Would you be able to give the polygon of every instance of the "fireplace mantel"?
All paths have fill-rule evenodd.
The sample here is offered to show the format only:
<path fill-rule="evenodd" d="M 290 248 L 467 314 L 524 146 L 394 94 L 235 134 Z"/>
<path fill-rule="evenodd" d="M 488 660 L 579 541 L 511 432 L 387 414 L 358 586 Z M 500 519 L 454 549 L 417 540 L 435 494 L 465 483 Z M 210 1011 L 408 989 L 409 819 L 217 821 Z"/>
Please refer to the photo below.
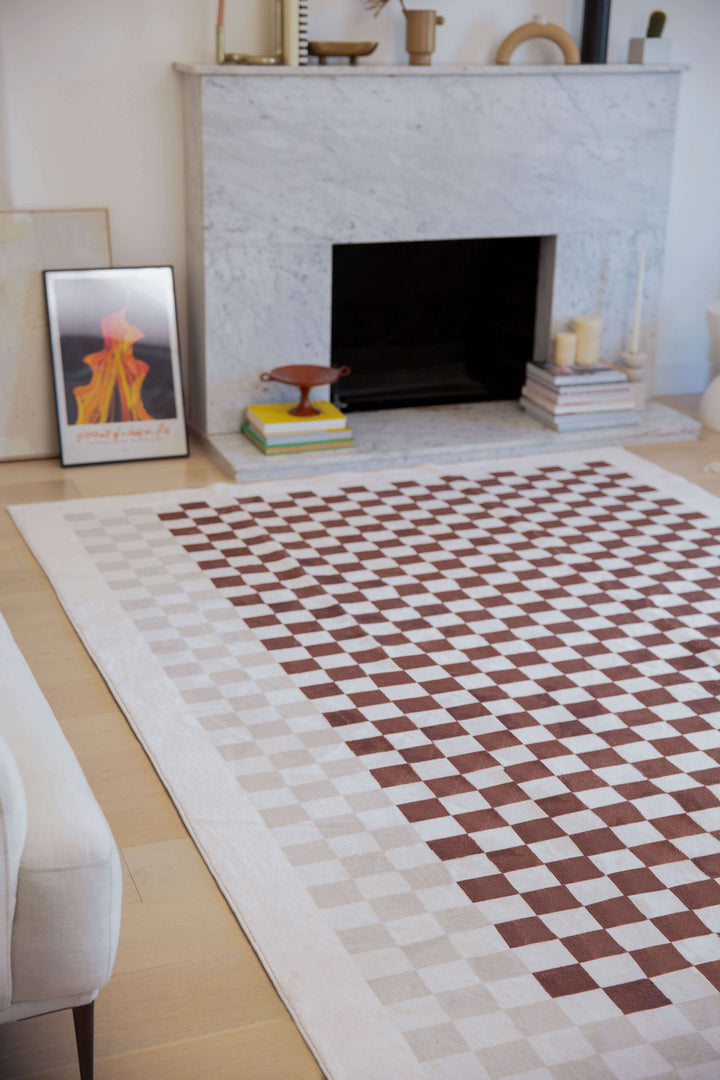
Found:
<path fill-rule="evenodd" d="M 374 65 L 277 68 L 176 64 L 184 94 L 187 174 L 188 287 L 191 325 L 190 398 L 193 427 L 210 438 L 238 431 L 246 404 L 284 393 L 280 387 L 259 382 L 260 372 L 285 363 L 329 363 L 332 244 L 522 236 L 553 237 L 552 327 L 563 328 L 574 315 L 595 311 L 604 317 L 604 358 L 616 361 L 629 342 L 639 249 L 647 251 L 641 346 L 652 354 L 659 299 L 681 65 L 608 65 L 409 68 Z"/>
<path fill-rule="evenodd" d="M 389 65 L 366 63 L 354 65 L 344 62 L 322 65 L 310 63 L 304 66 L 269 66 L 200 64 L 176 61 L 172 67 L 180 73 L 201 76 L 248 77 L 259 76 L 276 78 L 281 77 L 376 77 L 399 76 L 417 78 L 456 76 L 470 77 L 551 76 L 564 76 L 591 75 L 599 77 L 618 75 L 679 74 L 688 69 L 686 64 L 615 64 L 537 65 L 514 64 L 504 65 L 433 65 L 429 66 Z"/>

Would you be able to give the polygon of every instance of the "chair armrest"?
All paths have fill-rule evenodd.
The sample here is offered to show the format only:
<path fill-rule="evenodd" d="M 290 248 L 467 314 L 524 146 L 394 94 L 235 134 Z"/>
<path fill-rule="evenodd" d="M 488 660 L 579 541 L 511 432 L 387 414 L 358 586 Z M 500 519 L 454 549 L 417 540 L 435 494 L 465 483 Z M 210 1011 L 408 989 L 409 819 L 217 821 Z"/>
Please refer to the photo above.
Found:
<path fill-rule="evenodd" d="M 27 807 L 23 784 L 16 762 L 5 740 L 0 735 L 0 1012 L 8 1007 L 12 999 L 12 934 L 17 892 L 19 868 L 27 833 Z"/>
<path fill-rule="evenodd" d="M 119 936 L 121 889 L 120 861 L 112 834 L 77 760 L 6 624 L 0 619 L 0 731 L 14 757 L 24 788 L 27 810 L 27 834 L 19 867 L 12 939 L 12 1002 L 38 1001 L 95 991 L 109 979 Z"/>

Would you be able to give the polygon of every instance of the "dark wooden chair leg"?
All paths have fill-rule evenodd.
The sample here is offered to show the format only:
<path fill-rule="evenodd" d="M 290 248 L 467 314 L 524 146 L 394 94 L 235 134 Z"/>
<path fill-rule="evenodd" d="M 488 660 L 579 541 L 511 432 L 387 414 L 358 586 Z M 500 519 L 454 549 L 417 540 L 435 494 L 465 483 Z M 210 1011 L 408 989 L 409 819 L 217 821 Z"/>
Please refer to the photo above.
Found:
<path fill-rule="evenodd" d="M 94 1002 L 73 1008 L 73 1015 L 77 1049 L 81 1080 L 93 1080 L 94 1070 Z"/>

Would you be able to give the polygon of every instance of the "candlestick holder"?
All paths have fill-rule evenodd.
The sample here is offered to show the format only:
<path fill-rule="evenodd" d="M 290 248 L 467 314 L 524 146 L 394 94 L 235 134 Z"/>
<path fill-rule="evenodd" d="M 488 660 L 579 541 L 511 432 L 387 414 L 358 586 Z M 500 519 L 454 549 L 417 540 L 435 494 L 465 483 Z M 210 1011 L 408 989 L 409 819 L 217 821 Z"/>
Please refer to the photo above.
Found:
<path fill-rule="evenodd" d="M 224 16 L 223 0 L 220 0 L 220 4 L 216 29 L 216 64 L 221 65 L 235 64 L 242 65 L 256 65 L 260 66 L 279 65 L 283 63 L 283 0 L 275 0 L 275 33 L 276 51 L 270 55 L 259 55 L 235 53 L 229 53 L 225 51 L 225 35 Z"/>
<path fill-rule="evenodd" d="M 635 407 L 637 411 L 642 411 L 646 406 L 648 394 L 648 354 L 643 352 L 634 352 L 626 351 L 621 354 L 622 363 L 627 373 L 628 380 L 635 399 Z"/>

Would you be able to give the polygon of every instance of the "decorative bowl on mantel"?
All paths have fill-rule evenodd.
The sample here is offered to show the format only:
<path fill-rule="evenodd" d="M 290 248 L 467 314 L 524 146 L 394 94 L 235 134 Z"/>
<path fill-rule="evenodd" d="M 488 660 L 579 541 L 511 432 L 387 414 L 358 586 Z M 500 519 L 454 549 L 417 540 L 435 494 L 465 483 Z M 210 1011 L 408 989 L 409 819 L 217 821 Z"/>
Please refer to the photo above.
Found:
<path fill-rule="evenodd" d="M 295 408 L 290 410 L 291 415 L 302 417 L 311 417 L 320 415 L 320 411 L 313 406 L 309 400 L 310 389 L 315 386 L 334 384 L 341 376 L 351 374 L 351 370 L 346 364 L 338 368 L 315 365 L 289 365 L 273 369 L 260 375 L 261 381 L 277 381 L 284 384 L 297 387 L 301 392 L 301 401 Z"/>
<path fill-rule="evenodd" d="M 308 46 L 309 55 L 317 56 L 321 65 L 327 64 L 328 57 L 348 57 L 351 65 L 356 65 L 358 57 L 370 55 L 377 48 L 378 42 L 349 41 L 345 42 L 331 41 L 309 41 Z"/>

